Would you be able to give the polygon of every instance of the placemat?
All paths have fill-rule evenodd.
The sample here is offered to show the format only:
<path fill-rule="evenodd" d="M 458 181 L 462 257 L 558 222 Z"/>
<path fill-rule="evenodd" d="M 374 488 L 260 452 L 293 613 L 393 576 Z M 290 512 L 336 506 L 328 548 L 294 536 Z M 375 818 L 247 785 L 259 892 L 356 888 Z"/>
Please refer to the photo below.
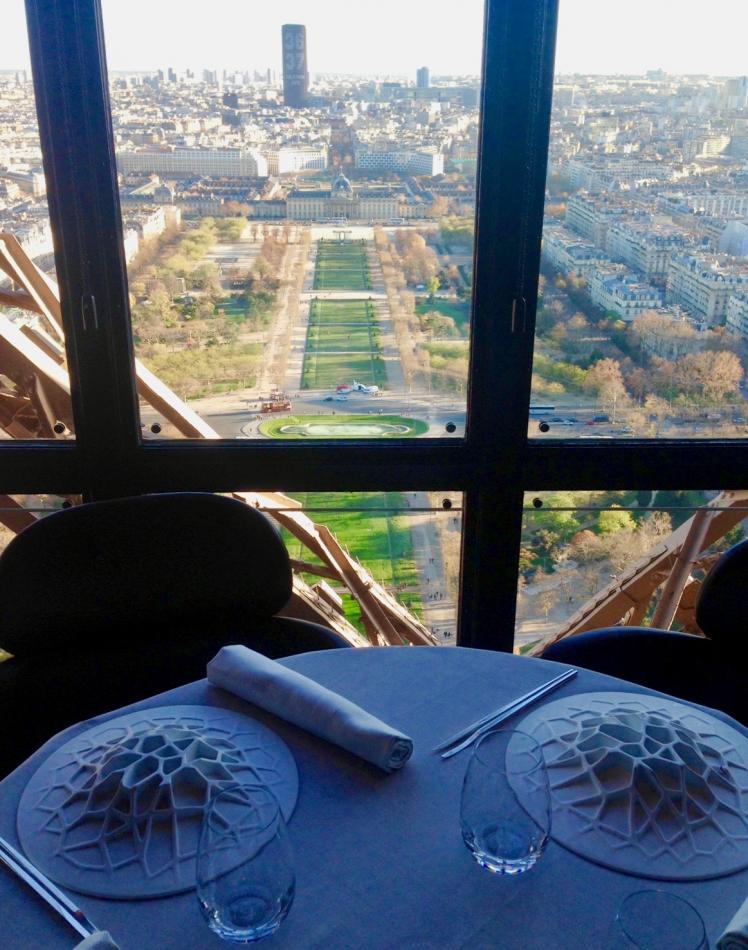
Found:
<path fill-rule="evenodd" d="M 19 804 L 17 822 L 19 838 L 29 859 L 55 882 L 82 893 L 119 899 L 167 895 L 195 887 L 195 859 L 204 809 L 215 791 L 237 784 L 262 782 L 274 792 L 286 820 L 292 816 L 298 793 L 298 775 L 294 759 L 286 744 L 266 727 L 244 715 L 224 709 L 197 705 L 160 707 L 121 716 L 84 731 L 52 753 L 28 782 Z"/>
<path fill-rule="evenodd" d="M 674 880 L 704 879 L 721 876 L 748 867 L 748 739 L 735 728 L 692 706 L 654 696 L 627 692 L 595 692 L 557 699 L 529 713 L 516 727 L 534 736 L 542 748 L 549 776 L 552 804 L 552 837 L 570 850 L 603 866 L 643 877 Z"/>

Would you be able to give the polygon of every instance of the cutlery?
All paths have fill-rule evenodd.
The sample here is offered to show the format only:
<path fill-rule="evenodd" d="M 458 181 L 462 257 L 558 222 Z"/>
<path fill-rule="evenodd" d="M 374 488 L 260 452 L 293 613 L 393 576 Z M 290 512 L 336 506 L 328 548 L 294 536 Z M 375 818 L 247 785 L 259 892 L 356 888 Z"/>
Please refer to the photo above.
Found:
<path fill-rule="evenodd" d="M 437 752 L 447 748 L 462 738 L 464 740 L 448 751 L 442 753 L 441 758 L 446 759 L 465 749 L 483 734 L 559 687 L 576 675 L 576 669 L 570 669 L 544 684 L 532 690 L 491 713 L 456 734 L 436 747 L 433 751 Z"/>
<path fill-rule="evenodd" d="M 23 880 L 55 910 L 85 939 L 97 930 L 82 910 L 78 907 L 41 872 L 6 841 L 0 837 L 0 860 Z"/>

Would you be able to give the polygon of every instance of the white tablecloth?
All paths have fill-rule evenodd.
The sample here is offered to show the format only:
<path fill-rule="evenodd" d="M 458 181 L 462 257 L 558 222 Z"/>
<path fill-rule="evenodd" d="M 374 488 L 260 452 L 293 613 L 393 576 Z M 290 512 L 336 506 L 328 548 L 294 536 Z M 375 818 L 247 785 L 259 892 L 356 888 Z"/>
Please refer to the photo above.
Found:
<path fill-rule="evenodd" d="M 715 880 L 684 884 L 644 881 L 597 867 L 552 842 L 536 868 L 516 879 L 495 877 L 477 866 L 462 843 L 458 823 L 459 794 L 469 752 L 444 761 L 429 752 L 438 740 L 558 672 L 559 665 L 497 653 L 453 648 L 392 648 L 328 651 L 289 658 L 284 663 L 348 697 L 415 739 L 414 756 L 400 772 L 390 775 L 200 681 L 138 703 L 127 710 L 157 705 L 198 703 L 244 710 L 269 725 L 285 739 L 297 760 L 300 776 L 300 799 L 289 828 L 296 854 L 297 886 L 294 907 L 276 935 L 262 943 L 268 947 L 307 948 L 471 948 L 500 947 L 504 950 L 603 948 L 609 944 L 615 911 L 626 895 L 641 888 L 662 887 L 691 901 L 704 918 L 712 945 L 748 892 L 748 871 Z M 116 902 L 72 895 L 99 927 L 108 930 L 124 950 L 182 950 L 228 946 L 209 932 L 199 912 L 194 892 L 179 896 L 146 901 Z M 0 942 L 4 950 L 72 947 L 75 934 L 7 871 L 0 866 L 0 905 L 4 914 Z M 60 733 L 0 784 L 0 833 L 16 845 L 15 818 L 18 799 L 29 778 L 49 752 L 91 721 Z M 643 690 L 617 679 L 583 671 L 563 689 L 566 694 L 599 690 Z"/>

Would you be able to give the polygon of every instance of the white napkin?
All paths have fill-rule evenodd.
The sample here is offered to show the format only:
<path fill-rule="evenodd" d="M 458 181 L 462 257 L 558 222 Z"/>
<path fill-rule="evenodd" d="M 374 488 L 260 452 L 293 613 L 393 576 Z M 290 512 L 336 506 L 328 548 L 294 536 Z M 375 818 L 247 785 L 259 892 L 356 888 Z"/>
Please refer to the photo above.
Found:
<path fill-rule="evenodd" d="M 412 740 L 333 691 L 329 690 L 307 677 L 285 667 L 242 645 L 223 647 L 207 666 L 207 677 L 212 684 L 231 692 L 319 737 L 338 745 L 389 772 L 401 768 L 410 756 L 413 748 Z"/>
<path fill-rule="evenodd" d="M 119 950 L 118 946 L 107 931 L 96 931 L 75 946 L 74 950 Z"/>
<path fill-rule="evenodd" d="M 717 950 L 745 950 L 748 946 L 748 899 L 746 899 L 730 921 L 726 929 L 717 942 Z"/>

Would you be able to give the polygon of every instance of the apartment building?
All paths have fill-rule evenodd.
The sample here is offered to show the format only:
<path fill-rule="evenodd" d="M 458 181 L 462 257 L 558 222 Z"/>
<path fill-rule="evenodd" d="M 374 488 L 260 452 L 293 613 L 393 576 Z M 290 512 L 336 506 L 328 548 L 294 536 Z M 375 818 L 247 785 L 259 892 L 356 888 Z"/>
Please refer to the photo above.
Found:
<path fill-rule="evenodd" d="M 383 172 L 392 171 L 405 174 L 435 176 L 444 172 L 444 155 L 435 149 L 424 148 L 416 150 L 392 147 L 388 148 L 356 148 L 355 153 L 355 167 L 364 171 Z"/>
<path fill-rule="evenodd" d="M 203 176 L 247 178 L 262 178 L 268 176 L 268 162 L 257 150 L 247 150 L 236 148 L 170 148 L 166 149 L 147 149 L 117 152 L 117 165 L 122 174 L 135 173 L 157 174 L 165 176 Z"/>
<path fill-rule="evenodd" d="M 605 249 L 608 228 L 628 214 L 630 210 L 619 202 L 612 202 L 605 198 L 599 198 L 584 194 L 578 194 L 571 197 L 568 202 L 565 219 L 567 226 L 585 237 L 598 247 Z"/>
<path fill-rule="evenodd" d="M 726 325 L 728 329 L 738 334 L 748 340 L 748 289 L 744 292 L 739 292 L 731 295 L 728 301 L 726 313 Z"/>
<path fill-rule="evenodd" d="M 327 145 L 323 144 L 318 146 L 298 147 L 286 147 L 263 150 L 262 154 L 267 162 L 267 175 L 272 176 L 296 173 L 300 171 L 313 170 L 325 170 L 328 165 L 328 150 Z"/>
<path fill-rule="evenodd" d="M 680 230 L 656 228 L 650 221 L 623 221 L 609 225 L 607 232 L 607 252 L 612 259 L 623 262 L 637 271 L 647 280 L 666 278 L 671 258 L 676 253 L 682 253 L 689 243 L 688 237 Z"/>
<path fill-rule="evenodd" d="M 748 262 L 741 263 L 731 258 L 723 258 L 718 256 L 690 255 L 676 255 L 670 262 L 667 279 L 667 300 L 682 306 L 692 313 L 701 317 L 710 325 L 721 324 L 726 316 L 729 298 L 734 294 L 748 288 Z"/>
<path fill-rule="evenodd" d="M 625 322 L 630 322 L 643 312 L 661 307 L 663 303 L 663 295 L 660 290 L 644 282 L 638 277 L 622 268 L 618 269 L 614 266 L 591 273 L 588 282 L 588 290 L 593 304 L 606 312 L 616 312 Z"/>
<path fill-rule="evenodd" d="M 589 241 L 580 240 L 578 235 L 569 229 L 547 220 L 544 224 L 542 254 L 552 268 L 562 273 L 586 277 L 601 266 L 609 263 L 609 258 L 597 247 Z"/>

